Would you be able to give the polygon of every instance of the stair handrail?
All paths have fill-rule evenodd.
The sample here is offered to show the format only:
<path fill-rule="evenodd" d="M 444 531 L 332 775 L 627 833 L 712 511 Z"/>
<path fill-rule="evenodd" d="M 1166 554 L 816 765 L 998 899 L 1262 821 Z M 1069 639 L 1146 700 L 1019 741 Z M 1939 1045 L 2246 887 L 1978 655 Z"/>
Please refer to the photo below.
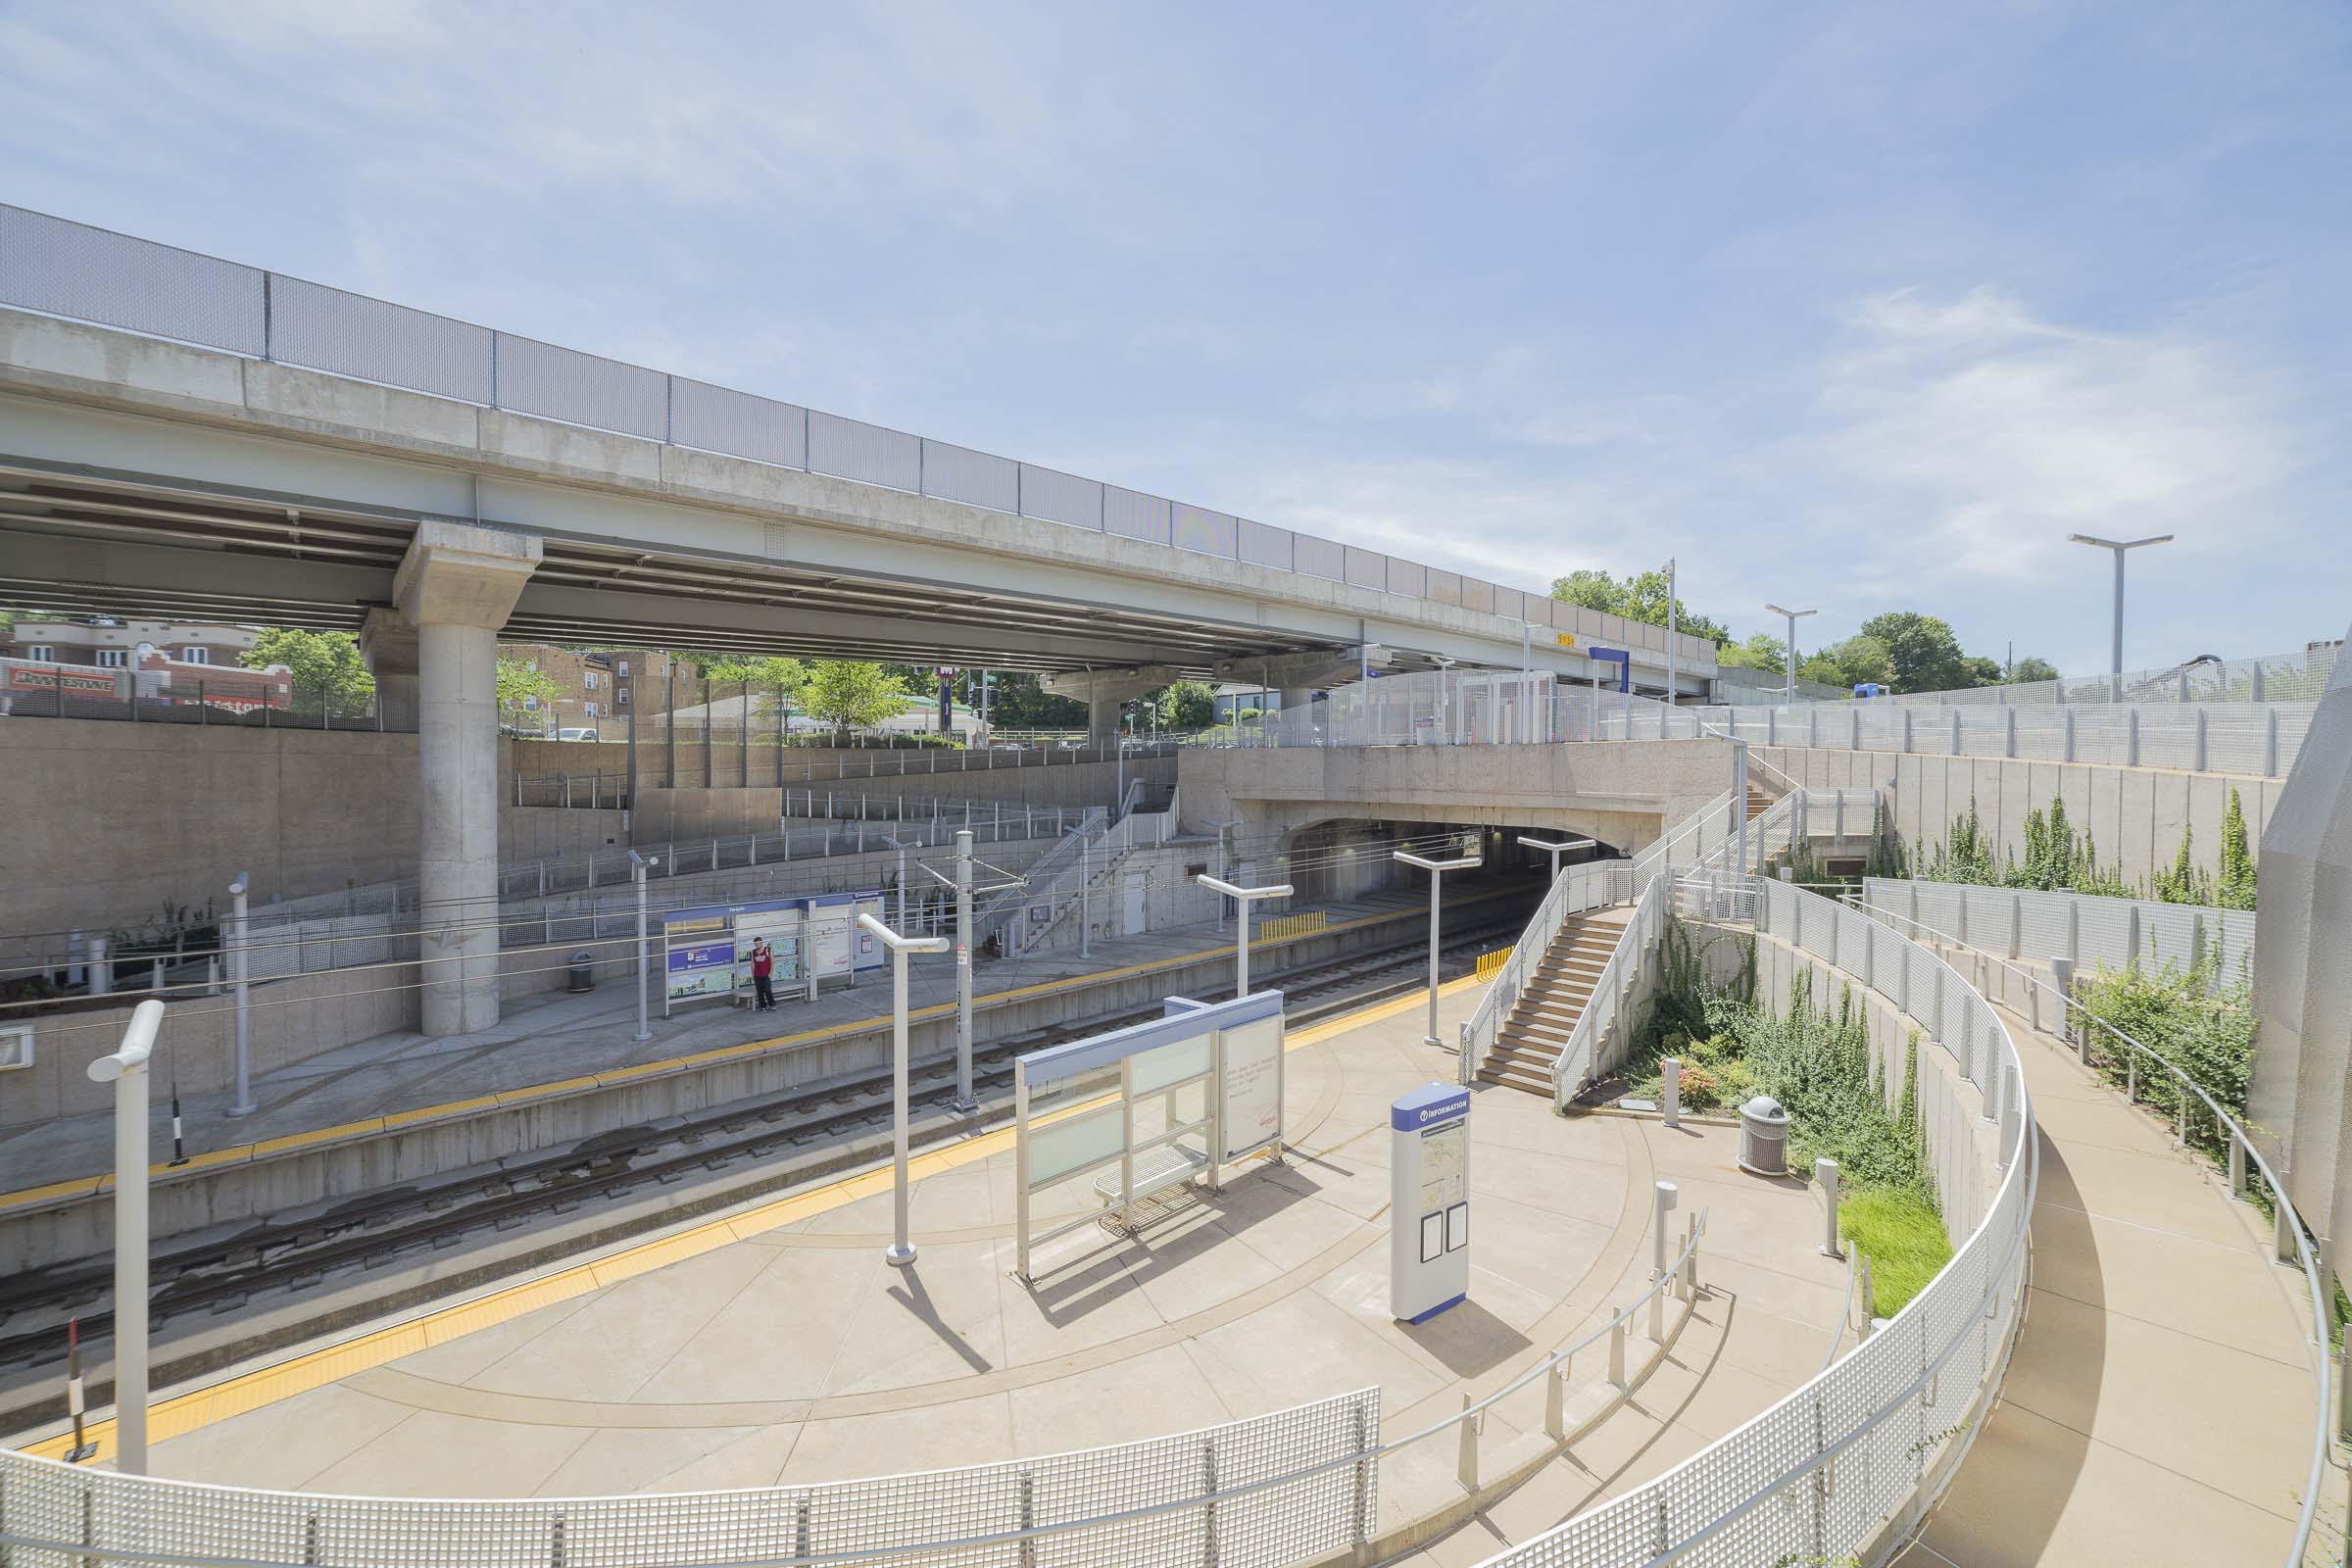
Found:
<path fill-rule="evenodd" d="M 1662 936 L 1672 877 L 1653 877 L 1635 902 L 1634 913 L 1626 923 L 1552 1069 L 1552 1095 L 1555 1111 L 1564 1113 L 1570 1100 L 1594 1073 L 1597 1045 L 1618 1015 L 1623 995 L 1631 986 L 1638 957 Z"/>
<path fill-rule="evenodd" d="M 1002 891 L 975 914 L 973 942 L 975 946 L 1001 933 L 1042 894 L 1050 897 L 1053 883 L 1077 858 L 1091 835 L 1106 830 L 1108 814 L 1104 807 L 1087 807 L 1078 822 L 1030 866 L 1023 881 Z"/>
<path fill-rule="evenodd" d="M 1469 1020 L 1460 1025 L 1460 1054 L 1457 1066 L 1458 1083 L 1466 1086 L 1473 1081 L 1476 1065 L 1494 1045 L 1500 1024 L 1523 991 L 1531 965 L 1540 961 L 1569 913 L 1625 902 L 1631 897 L 1630 862 L 1618 858 L 1568 866 L 1555 878 L 1514 945 L 1511 956 L 1496 972 Z"/>

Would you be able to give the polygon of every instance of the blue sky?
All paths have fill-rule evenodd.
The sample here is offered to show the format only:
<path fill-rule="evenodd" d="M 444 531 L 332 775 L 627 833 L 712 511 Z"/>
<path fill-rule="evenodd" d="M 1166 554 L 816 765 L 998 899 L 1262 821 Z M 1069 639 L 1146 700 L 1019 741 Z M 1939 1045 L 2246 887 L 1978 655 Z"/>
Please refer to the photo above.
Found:
<path fill-rule="evenodd" d="M 2065 534 L 2181 536 L 2134 559 L 2127 664 L 2277 651 L 2343 633 L 2352 610 L 2352 11 L 2340 5 L 931 7 L 318 5 L 252 0 L 162 6 L 0 3 L 0 195 L 30 207 L 1537 588 L 1580 564 L 1624 571 L 1679 556 L 1687 600 L 1743 632 L 1767 626 L 1762 601 L 1823 605 L 1809 647 L 1886 608 L 1944 614 L 1972 652 L 2036 654 L 2076 671 L 2106 664 L 2106 562 Z"/>

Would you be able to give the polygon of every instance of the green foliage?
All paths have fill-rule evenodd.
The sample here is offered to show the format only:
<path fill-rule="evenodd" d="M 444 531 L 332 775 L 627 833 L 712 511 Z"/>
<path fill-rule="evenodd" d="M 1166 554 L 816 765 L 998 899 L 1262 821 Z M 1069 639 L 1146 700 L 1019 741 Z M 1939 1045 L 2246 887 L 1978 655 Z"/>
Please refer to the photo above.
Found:
<path fill-rule="evenodd" d="M 1703 956 L 1686 923 L 1670 915 L 1659 942 L 1659 977 L 1633 1036 L 1636 1062 L 1653 1064 L 1658 1055 L 1673 1054 L 1664 1043 L 1670 1039 L 1681 1041 L 1708 1036 L 1708 1005 L 1717 994 L 1706 980 Z M 1741 965 L 1722 995 L 1744 1001 L 1753 995 L 1756 965 L 1754 937 L 1750 933 L 1738 938 L 1741 945 Z"/>
<path fill-rule="evenodd" d="M 1718 664 L 1783 673 L 1786 668 L 1786 643 L 1760 630 L 1742 641 L 1726 643 L 1718 648 Z"/>
<path fill-rule="evenodd" d="M 1168 688 L 1161 721 L 1166 727 L 1183 730 L 1204 728 L 1214 722 L 1214 689 L 1208 683 L 1200 681 L 1181 681 Z"/>
<path fill-rule="evenodd" d="M 1814 970 L 1806 965 L 1793 977 L 1786 1010 L 1779 1014 L 1723 997 L 1708 1007 L 1712 1029 L 1733 1038 L 1757 1090 L 1774 1098 L 1791 1114 L 1789 1156 L 1792 1167 L 1806 1169 L 1818 1156 L 1838 1159 L 1843 1183 L 1856 1190 L 1888 1189 L 1935 1208 L 1936 1197 L 1916 1119 L 1890 1110 L 1873 1069 L 1873 1054 L 1863 1016 L 1849 987 L 1841 992 L 1836 1010 L 1814 1007 L 1811 993 Z M 1916 1095 L 1908 1082 L 1916 1067 L 1906 1073 L 1905 1101 Z"/>
<path fill-rule="evenodd" d="M 773 691 L 779 688 L 788 693 L 799 691 L 808 679 L 808 668 L 800 660 L 784 656 L 746 657 L 733 655 L 698 656 L 700 675 L 717 685 L 749 685 Z"/>
<path fill-rule="evenodd" d="M 1806 659 L 1800 666 L 1800 678 L 1837 686 L 1848 691 L 1858 683 L 1892 684 L 1894 668 L 1886 646 L 1876 637 L 1859 634 L 1822 649 Z"/>
<path fill-rule="evenodd" d="M 1888 1188 L 1841 1193 L 1838 1219 L 1840 1235 L 1871 1261 L 1872 1312 L 1879 1317 L 1889 1317 L 1903 1308 L 1951 1258 L 1953 1248 L 1937 1211 L 1910 1193 Z"/>
<path fill-rule="evenodd" d="M 803 710 L 811 716 L 832 723 L 839 729 L 876 725 L 902 711 L 906 699 L 913 694 L 903 679 L 875 663 L 848 661 L 818 661 L 813 663 L 801 693 Z"/>
<path fill-rule="evenodd" d="M 533 700 L 543 709 L 555 700 L 560 690 L 558 683 L 535 664 L 527 661 L 500 657 L 496 663 L 496 686 L 498 706 L 502 718 L 510 719 L 525 710 L 526 702 Z"/>
<path fill-rule="evenodd" d="M 292 627 L 271 627 L 262 632 L 254 648 L 240 654 L 240 664 L 258 669 L 280 664 L 290 669 L 294 697 L 323 701 L 333 716 L 356 716 L 366 712 L 374 692 L 374 682 L 361 655 L 356 636 L 345 632 L 321 632 Z"/>
<path fill-rule="evenodd" d="M 2113 869 L 2100 866 L 2091 835 L 2075 836 L 2062 798 L 2053 797 L 2046 809 L 2030 808 L 2023 823 L 2026 851 L 2022 864 L 2014 854 L 1998 855 L 1993 836 L 1982 823 L 1973 796 L 1966 813 L 1954 819 L 1942 842 L 1912 850 L 1890 874 L 1942 882 L 2132 898 L 2141 892 Z M 2172 866 L 2157 871 L 2146 886 L 2146 895 L 2166 902 L 2249 909 L 2254 906 L 2256 878 L 2240 804 L 2233 788 L 2223 819 L 2222 873 L 2218 878 L 2193 863 L 2193 830 L 2185 827 Z"/>
<path fill-rule="evenodd" d="M 2168 963 L 2156 969 L 2100 970 L 2077 979 L 2075 997 L 2083 1007 L 2178 1065 L 2207 1094 L 2234 1115 L 2243 1115 L 2252 1067 L 2257 1021 L 2252 1003 L 2250 977 L 2241 976 L 2224 985 L 2216 972 L 2218 958 L 2210 952 L 2195 965 L 2185 968 Z M 2172 1077 L 2142 1059 L 2137 1077 L 2139 1100 L 2170 1111 L 2177 1109 L 2182 1092 Z M 2119 1085 L 2128 1082 L 2130 1052 L 2092 1026 L 2095 1052 L 2106 1077 Z M 2192 1136 L 2208 1147 L 2219 1148 L 2209 1116 L 2191 1115 Z"/>
<path fill-rule="evenodd" d="M 1550 597 L 1645 624 L 1664 626 L 1668 623 L 1668 580 L 1664 569 L 1652 568 L 1619 580 L 1603 569 L 1582 568 L 1554 580 Z M 1677 631 L 1722 643 L 1730 640 L 1728 628 L 1712 618 L 1693 613 L 1676 595 L 1674 601 L 1674 613 Z"/>
<path fill-rule="evenodd" d="M 1861 633 L 1883 644 L 1892 667 L 1894 692 L 1909 693 L 1964 688 L 1979 684 L 1976 671 L 1962 651 L 1950 626 L 1942 619 L 1907 612 L 1886 612 L 1862 623 Z"/>
<path fill-rule="evenodd" d="M 1083 729 L 1088 721 L 1087 704 L 1074 699 L 1046 694 L 1036 673 L 992 671 L 990 717 L 993 726 L 1008 730 L 1051 729 Z"/>
<path fill-rule="evenodd" d="M 2230 787 L 2221 828 L 2220 873 L 2216 883 L 2214 902 L 2224 908 L 2251 910 L 2256 907 L 2257 882 L 2256 867 L 2251 855 L 2246 825 L 2237 790 Z"/>
<path fill-rule="evenodd" d="M 2048 662 L 2034 656 L 2016 661 L 2008 674 L 2006 683 L 2034 683 L 2054 681 L 2060 678 L 2060 671 Z"/>
<path fill-rule="evenodd" d="M 1663 1095 L 1662 1057 L 1674 1056 L 1684 1064 L 1678 1092 L 1680 1106 L 1697 1113 L 1737 1107 L 1755 1094 L 1754 1083 L 1737 1043 L 1727 1034 L 1689 1039 L 1678 1032 L 1665 1035 L 1645 1075 L 1636 1082 L 1634 1094 L 1657 1102 Z"/>

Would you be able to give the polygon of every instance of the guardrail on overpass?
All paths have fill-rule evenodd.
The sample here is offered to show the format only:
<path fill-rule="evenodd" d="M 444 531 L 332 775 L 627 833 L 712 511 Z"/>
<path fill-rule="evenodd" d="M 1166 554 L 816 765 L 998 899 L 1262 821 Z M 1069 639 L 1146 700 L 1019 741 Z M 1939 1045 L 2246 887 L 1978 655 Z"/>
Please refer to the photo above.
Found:
<path fill-rule="evenodd" d="M 870 484 L 1472 612 L 1527 620 L 1545 630 L 1666 655 L 1665 630 L 1393 556 L 846 417 L 662 372 L 12 206 L 0 205 L 0 304 L 331 373 L 452 400 Z M 1685 635 L 1675 650 L 1682 667 L 1695 673 L 1714 664 L 1714 643 Z"/>

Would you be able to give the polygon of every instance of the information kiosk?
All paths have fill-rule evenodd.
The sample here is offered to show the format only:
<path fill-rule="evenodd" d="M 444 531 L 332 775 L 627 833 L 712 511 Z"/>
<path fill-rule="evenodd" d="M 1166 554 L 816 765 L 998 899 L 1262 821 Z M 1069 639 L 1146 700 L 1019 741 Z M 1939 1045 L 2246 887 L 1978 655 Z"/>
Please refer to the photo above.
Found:
<path fill-rule="evenodd" d="M 1419 1324 L 1466 1298 L 1469 1276 L 1468 1136 L 1469 1090 L 1434 1082 L 1404 1094 L 1391 1104 L 1392 1234 L 1391 1305 L 1394 1318 Z"/>

